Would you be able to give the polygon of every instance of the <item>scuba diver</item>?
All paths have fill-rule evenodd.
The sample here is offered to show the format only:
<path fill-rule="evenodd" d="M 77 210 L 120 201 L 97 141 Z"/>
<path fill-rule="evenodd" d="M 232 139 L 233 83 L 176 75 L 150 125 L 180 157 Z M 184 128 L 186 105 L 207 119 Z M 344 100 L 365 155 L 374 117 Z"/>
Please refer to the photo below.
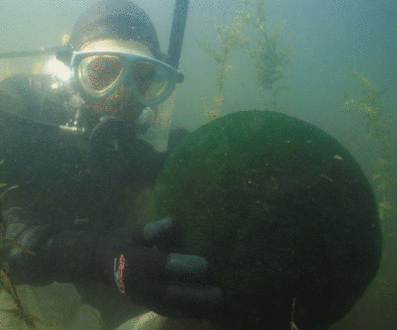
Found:
<path fill-rule="evenodd" d="M 20 186 L 4 198 L 4 208 L 13 210 L 7 214 L 7 235 L 33 252 L 33 256 L 16 247 L 10 247 L 7 254 L 11 277 L 15 284 L 47 285 L 53 282 L 75 283 L 84 300 L 99 310 L 106 328 L 115 328 L 136 314 L 137 305 L 165 316 L 195 318 L 211 318 L 222 302 L 222 290 L 212 285 L 207 259 L 197 256 L 169 253 L 170 248 L 178 244 L 179 237 L 170 218 L 165 218 L 145 226 L 138 226 L 139 221 L 145 216 L 142 197 L 152 185 L 164 161 L 172 150 L 188 133 L 185 129 L 170 127 L 169 109 L 163 109 L 161 104 L 169 98 L 177 84 L 183 81 L 183 76 L 177 69 L 184 26 L 179 16 L 171 42 L 174 47 L 168 56 L 161 53 L 155 28 L 147 14 L 138 6 L 128 0 L 103 0 L 88 8 L 75 23 L 68 45 L 57 52 L 57 66 L 71 73 L 69 79 L 62 79 L 60 71 L 44 74 L 11 76 L 0 83 L 0 156 L 3 160 L 1 181 Z M 183 13 L 183 8 L 176 8 L 176 15 Z"/>
<path fill-rule="evenodd" d="M 214 235 L 214 244 L 206 256 L 172 253 L 185 237 L 195 244 L 194 236 L 182 235 L 171 218 L 166 217 L 151 223 L 151 190 L 166 159 L 180 142 L 185 140 L 178 150 L 188 148 L 187 156 L 198 146 L 209 149 L 214 157 L 232 155 L 224 149 L 225 126 L 220 126 L 222 137 L 209 140 L 223 142 L 218 150 L 193 133 L 171 125 L 173 90 L 184 79 L 178 68 L 188 1 L 176 0 L 169 50 L 166 55 L 161 52 L 155 28 L 146 12 L 128 0 L 103 0 L 85 10 L 75 24 L 69 41 L 43 69 L 41 74 L 11 76 L 0 83 L 0 181 L 17 188 L 4 194 L 3 203 L 8 236 L 34 253 L 9 245 L 5 257 L 13 284 L 47 285 L 54 282 L 73 283 L 83 302 L 100 312 L 103 329 L 114 329 L 126 322 L 135 329 L 202 329 L 297 329 L 304 330 L 325 329 L 346 315 L 376 274 L 381 257 L 381 238 L 376 203 L 371 189 L 355 161 L 328 137 L 296 119 L 271 112 L 259 112 L 270 116 L 263 127 L 257 117 L 254 125 L 241 126 L 241 121 L 231 121 L 238 134 L 230 135 L 233 142 L 249 141 L 249 153 L 244 153 L 242 162 L 222 163 L 224 168 L 233 168 L 233 177 L 243 178 L 231 189 L 221 189 L 222 201 L 212 198 L 208 184 L 198 199 L 215 201 L 217 213 L 233 227 L 227 232 L 216 222 L 222 233 Z M 218 164 L 188 157 L 188 164 L 202 164 L 204 168 L 192 174 L 212 172 L 209 164 Z M 175 185 L 190 193 L 192 184 L 182 181 Z M 273 142 L 262 145 L 263 136 L 255 135 L 256 128 Z M 218 265 L 228 276 L 216 278 Z M 238 283 L 239 290 L 229 289 L 230 284 Z M 245 165 L 251 158 L 256 160 L 251 167 Z M 185 221 L 193 208 L 186 208 Z M 217 136 L 217 129 L 206 130 Z M 296 142 L 288 137 L 294 132 Z M 213 180 L 217 189 L 223 185 Z M 236 143 L 229 148 L 238 151 Z M 177 150 L 170 159 L 177 159 Z M 256 220 L 258 227 L 249 227 Z"/>

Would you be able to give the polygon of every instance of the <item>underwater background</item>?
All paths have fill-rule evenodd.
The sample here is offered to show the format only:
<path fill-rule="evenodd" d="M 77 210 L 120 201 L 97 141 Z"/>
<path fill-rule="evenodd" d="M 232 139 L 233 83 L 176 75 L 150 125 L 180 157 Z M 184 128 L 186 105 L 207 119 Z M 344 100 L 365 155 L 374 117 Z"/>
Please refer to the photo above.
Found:
<path fill-rule="evenodd" d="M 397 2 L 393 0 L 298 0 L 240 1 L 191 0 L 180 67 L 186 79 L 177 89 L 174 111 L 174 123 L 192 130 L 215 118 L 236 111 L 257 109 L 278 111 L 295 116 L 319 127 L 334 136 L 354 155 L 372 184 L 378 200 L 383 232 L 383 257 L 378 275 L 349 314 L 331 328 L 343 330 L 374 329 L 397 330 L 397 99 Z M 1 0 L 0 5 L 0 52 L 27 51 L 61 45 L 63 35 L 70 34 L 75 20 L 86 7 L 97 1 L 91 0 Z M 66 324 L 73 329 L 96 328 L 91 325 L 97 317 L 87 306 L 77 307 L 76 293 L 69 288 L 54 285 L 45 292 L 34 288 L 20 287 L 22 300 L 26 298 L 30 312 L 58 324 Z M 167 52 L 174 0 L 136 0 L 137 4 L 147 11 L 157 29 L 162 51 Z M 46 56 L 37 56 L 17 59 L 0 59 L 0 80 L 17 73 L 32 73 L 39 68 Z M 0 315 L 0 328 L 17 329 L 17 323 L 3 321 L 4 317 Z M 71 325 L 68 315 L 76 313 L 76 308 L 83 317 Z M 58 306 L 59 310 L 49 307 L 50 303 Z M 40 300 L 46 307 L 37 307 Z"/>

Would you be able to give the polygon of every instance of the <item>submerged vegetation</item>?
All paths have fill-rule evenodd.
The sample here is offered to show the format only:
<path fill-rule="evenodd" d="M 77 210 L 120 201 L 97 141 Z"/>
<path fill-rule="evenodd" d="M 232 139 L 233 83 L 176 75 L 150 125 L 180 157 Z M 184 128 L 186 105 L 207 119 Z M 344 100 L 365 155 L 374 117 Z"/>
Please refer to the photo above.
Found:
<path fill-rule="evenodd" d="M 9 269 L 6 258 L 5 251 L 7 245 L 11 244 L 34 256 L 35 254 L 12 239 L 6 236 L 7 225 L 3 217 L 3 213 L 6 214 L 16 210 L 14 208 L 4 211 L 2 209 L 2 202 L 5 195 L 10 191 L 19 187 L 15 185 L 7 188 L 7 184 L 0 183 L 0 188 L 4 190 L 0 195 L 0 290 L 5 290 L 5 291 L 11 299 L 11 301 L 8 308 L 0 308 L 0 311 L 8 314 L 12 317 L 24 322 L 29 330 L 33 330 L 37 329 L 36 322 L 48 326 L 52 326 L 52 325 L 32 315 L 24 308 L 18 295 L 15 287 L 9 274 Z"/>
<path fill-rule="evenodd" d="M 392 211 L 392 204 L 390 200 L 390 150 L 390 132 L 387 124 L 386 113 L 390 110 L 384 107 L 379 104 L 380 99 L 387 93 L 387 88 L 380 88 L 371 82 L 368 77 L 360 73 L 355 72 L 351 74 L 359 83 L 363 85 L 359 96 L 353 96 L 345 95 L 344 107 L 346 111 L 360 113 L 364 118 L 366 125 L 367 136 L 378 141 L 380 148 L 380 158 L 378 162 L 378 169 L 377 173 L 373 175 L 373 179 L 377 182 L 377 186 L 380 192 L 381 200 L 379 203 L 379 215 L 381 220 L 385 220 L 388 216 L 388 212 Z"/>
<path fill-rule="evenodd" d="M 243 0 L 243 9 L 238 12 L 239 18 L 247 28 L 252 30 L 254 37 L 249 40 L 247 47 L 247 53 L 254 62 L 255 72 L 256 73 L 255 80 L 262 90 L 272 90 L 273 96 L 277 94 L 281 87 L 275 87 L 275 84 L 285 78 L 283 71 L 285 66 L 291 62 L 289 56 L 290 50 L 285 47 L 279 50 L 277 48 L 280 35 L 286 23 L 285 21 L 280 22 L 272 32 L 270 33 L 266 25 L 266 20 L 264 14 L 264 0 L 258 0 L 255 9 L 245 0 Z"/>
<path fill-rule="evenodd" d="M 279 50 L 278 45 L 279 37 L 286 22 L 281 22 L 271 33 L 268 29 L 264 13 L 264 0 L 259 0 L 255 3 L 246 0 L 242 0 L 242 9 L 236 11 L 236 15 L 231 24 L 224 27 L 220 26 L 215 19 L 214 24 L 217 36 L 217 43 L 212 43 L 201 40 L 196 42 L 199 47 L 209 56 L 215 60 L 217 67 L 216 90 L 213 100 L 212 108 L 206 108 L 204 113 L 213 118 L 220 116 L 220 109 L 224 101 L 223 91 L 223 87 L 229 71 L 232 67 L 230 62 L 232 53 L 241 48 L 255 70 L 254 81 L 260 88 L 259 97 L 266 110 L 268 102 L 265 92 L 270 91 L 273 99 L 279 91 L 286 87 L 276 84 L 285 78 L 283 71 L 285 66 L 290 63 L 289 50 L 285 47 Z M 248 62 L 244 57 L 240 62 Z M 270 103 L 275 105 L 274 99 Z"/>
<path fill-rule="evenodd" d="M 215 118 L 220 116 L 220 108 L 224 101 L 223 92 L 223 88 L 228 72 L 233 67 L 230 63 L 230 57 L 233 51 L 244 46 L 248 39 L 243 33 L 243 26 L 239 17 L 235 17 L 233 24 L 225 27 L 220 27 L 215 18 L 214 24 L 217 35 L 217 39 L 220 47 L 215 46 L 215 45 L 203 40 L 196 41 L 197 45 L 205 51 L 205 53 L 215 60 L 217 66 L 216 87 L 216 92 L 213 99 L 213 104 L 211 109 L 206 107 L 205 112 L 207 116 Z M 219 50 L 215 49 L 219 48 Z"/>

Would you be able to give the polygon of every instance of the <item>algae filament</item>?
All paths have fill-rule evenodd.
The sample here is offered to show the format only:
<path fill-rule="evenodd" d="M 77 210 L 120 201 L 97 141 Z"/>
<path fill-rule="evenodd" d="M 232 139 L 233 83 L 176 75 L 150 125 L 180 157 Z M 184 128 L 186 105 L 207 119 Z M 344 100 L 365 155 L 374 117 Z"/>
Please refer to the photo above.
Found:
<path fill-rule="evenodd" d="M 238 49 L 242 49 L 255 70 L 254 82 L 260 87 L 259 98 L 263 105 L 264 110 L 268 108 L 268 104 L 276 105 L 274 100 L 269 101 L 266 97 L 265 91 L 271 91 L 272 100 L 285 86 L 277 84 L 285 78 L 284 71 L 285 66 L 290 63 L 290 50 L 285 47 L 278 50 L 278 43 L 280 35 L 285 24 L 285 21 L 279 23 L 277 27 L 270 33 L 266 25 L 266 21 L 264 13 L 264 0 L 259 0 L 255 3 L 246 0 L 242 0 L 242 9 L 236 11 L 236 15 L 230 25 L 222 27 L 214 19 L 214 25 L 217 36 L 217 43 L 212 43 L 202 40 L 196 41 L 197 46 L 203 50 L 206 54 L 215 60 L 217 66 L 216 91 L 211 108 L 205 107 L 205 114 L 212 119 L 220 116 L 220 109 L 224 101 L 223 92 L 223 87 L 229 71 L 233 67 L 230 63 L 231 56 L 234 51 Z M 248 62 L 245 58 L 240 62 Z"/>
<path fill-rule="evenodd" d="M 381 88 L 372 83 L 366 75 L 354 71 L 351 75 L 359 81 L 363 86 L 359 97 L 350 96 L 345 92 L 344 110 L 349 112 L 354 111 L 362 114 L 366 123 L 366 129 L 368 137 L 377 140 L 379 143 L 381 155 L 378 172 L 371 177 L 377 182 L 381 195 L 381 200 L 378 205 L 380 219 L 385 220 L 392 209 L 392 205 L 389 198 L 390 174 L 390 132 L 387 125 L 386 114 L 389 109 L 380 105 L 379 100 L 387 92 L 387 88 Z"/>

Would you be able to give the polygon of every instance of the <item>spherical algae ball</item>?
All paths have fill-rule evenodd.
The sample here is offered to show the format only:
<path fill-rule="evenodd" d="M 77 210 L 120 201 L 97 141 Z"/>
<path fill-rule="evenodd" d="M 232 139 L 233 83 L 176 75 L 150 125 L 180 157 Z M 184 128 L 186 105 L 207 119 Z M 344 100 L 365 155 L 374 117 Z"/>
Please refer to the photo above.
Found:
<path fill-rule="evenodd" d="M 231 114 L 208 123 L 192 133 L 168 159 L 155 186 L 153 200 L 153 221 L 165 216 L 172 216 L 182 236 L 181 246 L 174 252 L 205 256 L 208 260 L 213 273 L 214 283 L 224 291 L 225 307 L 218 320 L 224 329 L 289 329 L 292 321 L 300 329 L 324 329 L 345 315 L 361 295 L 376 273 L 380 261 L 381 241 L 377 207 L 371 187 L 357 163 L 346 149 L 335 139 L 315 126 L 290 116 L 273 112 L 248 111 Z"/>

